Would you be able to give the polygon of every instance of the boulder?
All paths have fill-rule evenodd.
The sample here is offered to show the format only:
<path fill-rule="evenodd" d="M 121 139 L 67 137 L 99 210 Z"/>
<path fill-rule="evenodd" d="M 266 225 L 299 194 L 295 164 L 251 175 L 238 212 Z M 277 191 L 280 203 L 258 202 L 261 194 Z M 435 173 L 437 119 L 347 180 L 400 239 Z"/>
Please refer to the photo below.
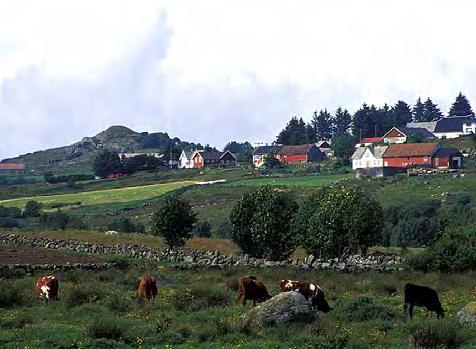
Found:
<path fill-rule="evenodd" d="M 472 326 L 476 325 L 476 301 L 474 301 L 469 303 L 463 308 L 459 311 L 457 312 L 456 317 L 461 325 L 468 325 Z"/>
<path fill-rule="evenodd" d="M 276 324 L 292 322 L 310 322 L 314 320 L 315 316 L 304 296 L 297 292 L 282 292 L 269 300 L 259 305 L 251 310 L 243 316 L 244 323 L 258 323 L 264 326 L 270 326 Z"/>

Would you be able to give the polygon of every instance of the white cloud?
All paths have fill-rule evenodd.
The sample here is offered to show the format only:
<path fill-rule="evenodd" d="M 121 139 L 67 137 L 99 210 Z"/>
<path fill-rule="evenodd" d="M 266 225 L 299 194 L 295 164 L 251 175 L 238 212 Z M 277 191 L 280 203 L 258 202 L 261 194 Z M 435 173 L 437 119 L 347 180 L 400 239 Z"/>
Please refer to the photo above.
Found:
<path fill-rule="evenodd" d="M 476 103 L 476 88 L 472 78 L 476 72 L 476 49 L 472 37 L 476 27 L 473 16 L 476 5 L 471 1 L 352 0 L 318 1 L 241 0 L 237 1 L 203 0 L 198 3 L 184 0 L 154 1 L 124 1 L 112 0 L 90 1 L 0 1 L 0 124 L 2 139 L 0 158 L 38 149 L 73 142 L 85 135 L 91 135 L 112 124 L 125 124 L 138 130 L 165 131 L 185 139 L 221 145 L 232 139 L 270 141 L 291 115 L 301 115 L 309 119 L 313 110 L 327 107 L 332 110 L 341 105 L 354 110 L 364 102 L 379 104 L 404 99 L 411 103 L 419 96 L 430 96 L 446 111 L 456 94 L 461 90 Z"/>

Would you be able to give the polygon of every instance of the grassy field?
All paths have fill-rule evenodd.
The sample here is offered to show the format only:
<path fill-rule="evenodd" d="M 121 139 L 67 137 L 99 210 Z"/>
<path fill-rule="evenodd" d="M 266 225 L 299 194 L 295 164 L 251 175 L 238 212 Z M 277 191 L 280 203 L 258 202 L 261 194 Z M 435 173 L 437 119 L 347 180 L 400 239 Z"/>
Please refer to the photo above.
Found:
<path fill-rule="evenodd" d="M 275 186 L 298 187 L 319 187 L 328 185 L 345 179 L 351 178 L 354 176 L 346 174 L 347 175 L 325 175 L 303 176 L 290 177 L 274 178 L 262 178 L 244 179 L 233 181 L 225 185 L 227 186 L 255 186 L 270 185 Z"/>
<path fill-rule="evenodd" d="M 18 348 L 139 348 L 143 349 L 160 348 L 177 349 L 206 348 L 295 349 L 330 348 L 408 348 L 410 334 L 416 329 L 428 327 L 437 330 L 438 338 L 447 337 L 461 344 L 460 348 L 473 348 L 476 343 L 476 333 L 469 328 L 459 326 L 454 319 L 455 313 L 476 296 L 474 288 L 475 273 L 451 275 L 439 274 L 424 274 L 409 272 L 394 274 L 366 273 L 355 275 L 332 272 L 307 272 L 285 269 L 260 269 L 235 268 L 224 270 L 179 271 L 168 264 L 149 264 L 139 267 L 99 272 L 72 272 L 56 274 L 60 281 L 60 300 L 46 305 L 34 299 L 31 291 L 35 280 L 33 276 L 0 280 L 0 307 L 5 307 L 0 314 L 0 348 Z M 284 278 L 311 280 L 320 283 L 333 310 L 310 323 L 296 323 L 267 327 L 244 324 L 239 317 L 251 308 L 236 304 L 236 281 L 239 276 L 255 274 L 267 284 L 269 292 L 273 295 L 278 293 L 278 281 Z M 418 308 L 414 321 L 405 321 L 403 315 L 402 287 L 408 281 L 417 281 L 437 289 L 446 312 L 445 320 L 425 319 L 425 312 Z M 160 275 L 162 281 L 155 303 L 143 303 L 138 300 L 135 293 L 138 277 L 145 274 Z M 356 302 L 362 306 L 355 309 Z"/>
<path fill-rule="evenodd" d="M 164 194 L 173 190 L 194 184 L 192 181 L 179 181 L 171 183 L 159 184 L 103 190 L 81 192 L 72 194 L 63 194 L 47 196 L 24 197 L 17 199 L 12 199 L 0 201 L 0 205 L 13 206 L 23 208 L 28 200 L 35 200 L 44 204 L 58 203 L 62 204 L 76 202 L 81 202 L 81 205 L 97 205 L 109 203 L 119 203 L 150 199 Z"/>

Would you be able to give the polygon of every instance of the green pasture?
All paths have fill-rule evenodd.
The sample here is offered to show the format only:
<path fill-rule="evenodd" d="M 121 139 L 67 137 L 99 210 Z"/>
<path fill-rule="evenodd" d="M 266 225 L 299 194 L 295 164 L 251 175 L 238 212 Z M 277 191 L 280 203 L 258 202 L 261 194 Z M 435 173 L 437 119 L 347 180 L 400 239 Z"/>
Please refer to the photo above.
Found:
<path fill-rule="evenodd" d="M 271 177 L 243 179 L 238 180 L 225 184 L 228 186 L 248 186 L 255 187 L 253 186 L 271 185 L 276 186 L 299 187 L 317 187 L 324 186 L 346 179 L 352 178 L 353 176 L 349 174 L 345 174 L 341 175 L 325 175 L 307 176 Z"/>
<path fill-rule="evenodd" d="M 35 200 L 44 204 L 59 203 L 81 202 L 81 205 L 89 205 L 114 204 L 141 200 L 145 200 L 160 196 L 169 192 L 186 186 L 193 185 L 194 181 L 177 181 L 177 182 L 139 186 L 105 190 L 90 191 L 68 194 L 64 194 L 44 196 L 34 196 L 0 201 L 0 205 L 14 206 L 22 208 L 30 200 Z"/>

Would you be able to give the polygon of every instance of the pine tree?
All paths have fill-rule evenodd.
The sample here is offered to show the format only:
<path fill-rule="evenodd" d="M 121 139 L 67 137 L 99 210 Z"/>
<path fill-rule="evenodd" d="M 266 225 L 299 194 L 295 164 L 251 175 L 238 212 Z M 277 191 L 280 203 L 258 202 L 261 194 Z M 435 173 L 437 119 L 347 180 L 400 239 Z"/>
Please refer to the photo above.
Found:
<path fill-rule="evenodd" d="M 388 125 L 388 129 L 398 126 L 406 125 L 407 123 L 412 121 L 412 113 L 411 108 L 406 102 L 402 101 L 398 101 L 392 108 L 391 110 L 390 117 L 390 121 Z"/>
<path fill-rule="evenodd" d="M 351 122 L 351 116 L 349 112 L 345 109 L 343 109 L 339 107 L 336 112 L 335 117 L 335 134 L 343 134 L 348 133 L 350 128 Z"/>
<path fill-rule="evenodd" d="M 288 123 L 285 128 L 281 131 L 277 137 L 276 142 L 283 145 L 297 145 L 304 144 L 309 142 L 308 135 L 308 130 L 302 118 L 301 117 L 298 121 L 297 117 L 293 117 Z"/>
<path fill-rule="evenodd" d="M 437 104 L 433 103 L 431 99 L 429 98 L 425 101 L 424 106 L 424 114 L 423 121 L 436 121 L 443 117 L 443 116 Z"/>
<path fill-rule="evenodd" d="M 425 110 L 425 106 L 424 105 L 421 101 L 421 97 L 419 97 L 416 103 L 413 108 L 412 112 L 413 114 L 413 121 L 416 122 L 423 122 L 425 117 L 424 110 Z"/>
<path fill-rule="evenodd" d="M 382 135 L 386 133 L 392 126 L 392 116 L 391 109 L 386 102 L 383 107 L 379 108 L 377 111 L 377 117 L 375 121 L 374 134 L 375 132 L 376 136 Z"/>
<path fill-rule="evenodd" d="M 366 137 L 375 137 L 378 131 L 377 124 L 379 116 L 379 112 L 375 106 L 373 105 L 369 107 L 365 102 L 360 109 L 356 111 L 353 117 L 352 124 L 352 132 L 355 137 L 363 138 Z"/>
<path fill-rule="evenodd" d="M 332 136 L 332 115 L 325 109 L 319 112 L 315 111 L 311 123 L 313 127 L 316 131 L 316 136 L 318 140 L 329 140 Z"/>
<path fill-rule="evenodd" d="M 455 101 L 452 105 L 450 110 L 448 116 L 475 116 L 475 115 L 467 98 L 460 92 Z"/>

